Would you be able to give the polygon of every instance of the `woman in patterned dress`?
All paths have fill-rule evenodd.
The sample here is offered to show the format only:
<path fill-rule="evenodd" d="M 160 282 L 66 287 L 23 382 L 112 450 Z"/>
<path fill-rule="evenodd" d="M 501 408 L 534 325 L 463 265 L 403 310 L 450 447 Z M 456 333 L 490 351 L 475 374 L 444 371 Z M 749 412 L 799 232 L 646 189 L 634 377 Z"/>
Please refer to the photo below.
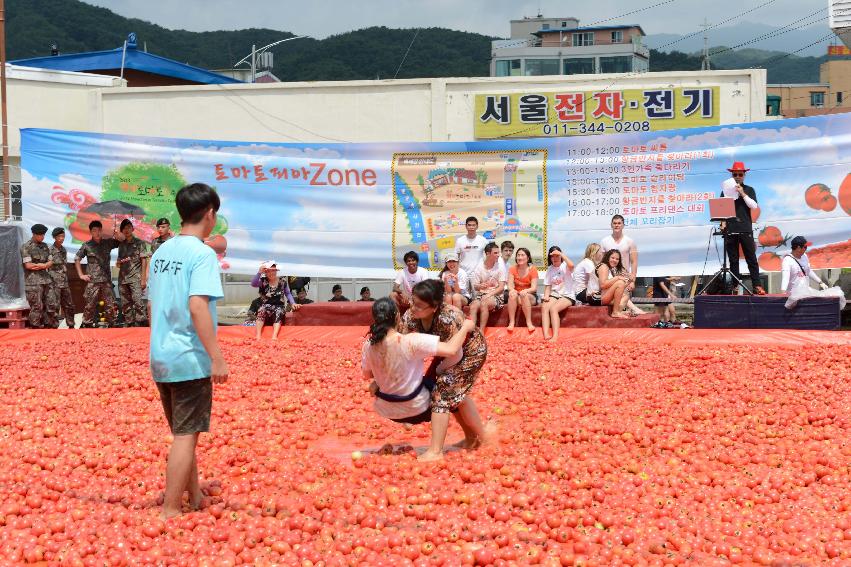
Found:
<path fill-rule="evenodd" d="M 264 325 L 273 325 L 272 339 L 277 341 L 279 332 L 289 305 L 292 310 L 296 310 L 301 306 L 294 302 L 287 279 L 278 277 L 278 270 L 275 263 L 270 261 L 262 263 L 259 271 L 251 281 L 251 286 L 259 288 L 261 303 L 256 316 L 256 339 L 260 340 Z"/>
<path fill-rule="evenodd" d="M 492 431 L 484 426 L 473 399 L 468 395 L 478 373 L 487 358 L 487 344 L 480 330 L 476 329 L 471 332 L 457 356 L 443 359 L 435 359 L 426 376 L 436 373 L 435 387 L 432 393 L 431 406 L 432 439 L 429 449 L 418 458 L 425 461 L 442 459 L 444 444 L 449 422 L 449 414 L 457 412 L 457 418 L 465 433 L 465 439 L 458 445 L 470 449 L 478 447 L 492 435 Z M 439 336 L 441 342 L 446 342 L 462 328 L 465 317 L 462 311 L 453 306 L 443 303 L 444 285 L 440 280 L 428 279 L 413 286 L 411 307 L 401 320 L 402 333 L 418 332 Z"/>

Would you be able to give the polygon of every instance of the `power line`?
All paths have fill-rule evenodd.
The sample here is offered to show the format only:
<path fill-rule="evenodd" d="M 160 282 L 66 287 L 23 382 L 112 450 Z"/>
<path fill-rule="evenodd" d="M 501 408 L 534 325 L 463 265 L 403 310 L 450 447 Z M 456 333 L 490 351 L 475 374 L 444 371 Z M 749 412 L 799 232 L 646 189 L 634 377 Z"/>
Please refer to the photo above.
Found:
<path fill-rule="evenodd" d="M 396 78 L 404 63 L 415 41 L 421 30 L 422 29 L 418 28 L 405 53 L 394 75 L 393 79 L 397 79 Z"/>

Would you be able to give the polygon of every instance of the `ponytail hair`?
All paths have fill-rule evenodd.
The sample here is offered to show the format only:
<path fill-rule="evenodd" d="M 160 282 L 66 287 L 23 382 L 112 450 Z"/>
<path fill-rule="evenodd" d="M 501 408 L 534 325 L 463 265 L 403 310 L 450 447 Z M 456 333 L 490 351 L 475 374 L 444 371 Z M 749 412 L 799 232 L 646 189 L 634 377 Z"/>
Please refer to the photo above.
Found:
<path fill-rule="evenodd" d="M 390 330 L 395 327 L 398 313 L 398 309 L 394 301 L 387 297 L 383 297 L 375 301 L 372 307 L 373 322 L 370 326 L 368 335 L 368 339 L 371 345 L 375 345 L 384 340 Z"/>

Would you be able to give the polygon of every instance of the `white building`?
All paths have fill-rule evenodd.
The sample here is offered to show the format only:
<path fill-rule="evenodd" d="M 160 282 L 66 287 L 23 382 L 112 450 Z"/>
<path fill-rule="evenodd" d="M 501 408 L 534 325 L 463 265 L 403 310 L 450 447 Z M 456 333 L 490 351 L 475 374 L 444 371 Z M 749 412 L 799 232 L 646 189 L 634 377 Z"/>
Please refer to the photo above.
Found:
<path fill-rule="evenodd" d="M 646 34 L 638 24 L 580 27 L 577 18 L 547 18 L 539 17 L 511 21 L 511 39 L 492 41 L 491 76 L 529 76 L 640 72 L 647 72 L 649 68 L 649 49 L 642 42 Z"/>

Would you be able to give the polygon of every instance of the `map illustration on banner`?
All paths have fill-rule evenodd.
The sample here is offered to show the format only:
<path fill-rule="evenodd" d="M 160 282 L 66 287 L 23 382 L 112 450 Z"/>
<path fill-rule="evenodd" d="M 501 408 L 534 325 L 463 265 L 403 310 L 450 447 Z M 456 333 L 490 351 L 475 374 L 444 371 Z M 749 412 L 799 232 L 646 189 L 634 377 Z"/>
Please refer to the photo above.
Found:
<path fill-rule="evenodd" d="M 792 236 L 803 235 L 813 244 L 807 253 L 814 268 L 851 267 L 851 114 L 835 114 L 748 124 L 589 136 L 562 136 L 437 143 L 275 143 L 163 138 L 34 129 L 22 129 L 22 196 L 25 223 L 67 228 L 66 247 L 73 253 L 88 237 L 88 223 L 99 219 L 108 233 L 125 218 L 131 219 L 140 238 L 151 240 L 157 218 L 166 217 L 176 229 L 180 221 L 173 204 L 175 192 L 189 182 L 210 184 L 222 197 L 219 221 L 208 243 L 216 251 L 223 271 L 254 274 L 260 262 L 273 258 L 286 274 L 340 278 L 391 278 L 407 251 L 416 251 L 423 265 L 437 271 L 470 215 L 479 218 L 479 233 L 494 241 L 512 240 L 516 247 L 527 247 L 540 268 L 547 247 L 558 244 L 573 261 L 580 260 L 588 243 L 598 242 L 609 233 L 611 216 L 620 213 L 639 250 L 639 277 L 714 273 L 720 261 L 720 242 L 714 244 L 707 200 L 719 196 L 732 162 L 743 161 L 749 170 L 745 182 L 754 188 L 758 205 L 752 216 L 760 268 L 766 271 L 778 271 Z M 674 112 L 685 110 L 675 97 Z"/>
<path fill-rule="evenodd" d="M 394 225 L 393 242 L 393 258 L 397 270 L 404 266 L 403 255 L 411 249 L 420 255 L 420 267 L 442 268 L 443 254 L 454 251 L 456 237 L 465 231 L 465 219 L 472 215 L 479 220 L 479 231 L 487 240 L 512 240 L 516 246 L 529 248 L 535 257 L 545 258 L 546 194 L 546 150 L 525 151 L 395 154 L 393 160 Z"/>

